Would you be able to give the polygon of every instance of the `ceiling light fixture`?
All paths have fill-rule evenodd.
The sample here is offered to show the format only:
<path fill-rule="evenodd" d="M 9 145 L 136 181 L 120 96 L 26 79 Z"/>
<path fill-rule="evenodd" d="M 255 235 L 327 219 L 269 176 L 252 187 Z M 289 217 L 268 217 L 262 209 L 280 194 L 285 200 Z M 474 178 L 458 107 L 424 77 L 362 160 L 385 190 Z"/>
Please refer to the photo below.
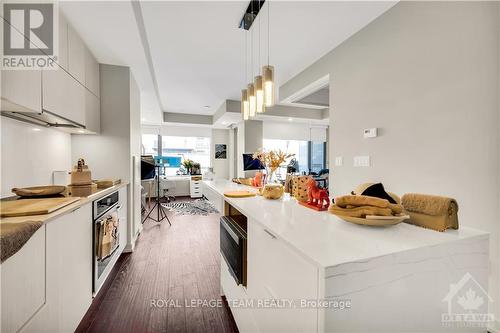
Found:
<path fill-rule="evenodd" d="M 274 67 L 270 65 L 270 2 L 268 2 L 267 9 L 268 36 L 267 40 L 268 42 L 267 66 L 263 66 L 262 70 L 264 82 L 264 89 L 265 103 L 266 107 L 270 107 L 274 106 L 275 102 L 275 90 L 274 71 Z"/>
<path fill-rule="evenodd" d="M 265 105 L 264 90 L 262 74 L 261 76 L 260 74 L 255 77 L 254 86 L 255 84 L 256 106 L 256 112 L 259 113 L 264 113 L 265 111 Z M 261 66 L 261 51 L 260 53 L 261 45 L 261 19 L 259 16 L 259 21 L 258 52 L 258 67 L 260 70 Z"/>

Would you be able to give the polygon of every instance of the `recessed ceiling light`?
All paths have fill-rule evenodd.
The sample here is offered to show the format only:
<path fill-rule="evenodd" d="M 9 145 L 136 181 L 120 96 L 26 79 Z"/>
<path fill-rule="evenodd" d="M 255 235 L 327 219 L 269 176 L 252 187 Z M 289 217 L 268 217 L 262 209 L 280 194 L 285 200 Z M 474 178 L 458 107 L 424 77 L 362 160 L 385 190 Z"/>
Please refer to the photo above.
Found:
<path fill-rule="evenodd" d="M 288 118 L 288 121 L 293 121 L 293 118 Z"/>
<path fill-rule="evenodd" d="M 39 128 L 33 128 L 32 130 L 37 132 L 42 130 Z"/>
<path fill-rule="evenodd" d="M 202 107 L 206 108 L 210 108 L 210 106 L 208 105 L 206 105 Z"/>
<path fill-rule="evenodd" d="M 222 123 L 223 125 L 227 125 L 229 123 L 227 121 L 223 121 Z"/>
<path fill-rule="evenodd" d="M 78 133 L 84 134 L 85 132 L 85 130 L 78 130 Z"/>

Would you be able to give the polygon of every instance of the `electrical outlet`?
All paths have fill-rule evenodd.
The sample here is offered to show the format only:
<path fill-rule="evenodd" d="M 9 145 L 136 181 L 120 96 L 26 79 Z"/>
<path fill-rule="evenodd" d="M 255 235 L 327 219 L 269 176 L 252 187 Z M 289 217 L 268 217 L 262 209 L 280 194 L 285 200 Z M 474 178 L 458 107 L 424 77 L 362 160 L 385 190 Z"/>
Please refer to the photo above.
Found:
<path fill-rule="evenodd" d="M 370 165 L 370 156 L 355 156 L 353 162 L 354 167 L 369 167 Z"/>
<path fill-rule="evenodd" d="M 337 156 L 335 159 L 335 166 L 343 166 L 343 157 L 341 156 Z"/>

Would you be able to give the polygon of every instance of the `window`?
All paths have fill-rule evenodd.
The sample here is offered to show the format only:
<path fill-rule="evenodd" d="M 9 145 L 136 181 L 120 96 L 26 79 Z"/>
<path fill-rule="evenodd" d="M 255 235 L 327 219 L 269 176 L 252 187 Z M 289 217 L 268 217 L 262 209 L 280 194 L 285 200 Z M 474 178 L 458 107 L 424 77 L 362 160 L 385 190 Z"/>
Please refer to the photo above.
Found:
<path fill-rule="evenodd" d="M 323 142 L 312 142 L 310 143 L 311 151 L 311 157 L 310 170 L 317 173 L 321 170 L 326 168 L 325 163 L 326 165 L 325 143 Z"/>
<path fill-rule="evenodd" d="M 309 172 L 313 172 L 317 173 L 321 170 L 326 168 L 326 142 L 320 142 L 307 141 L 293 140 L 263 139 L 263 145 L 265 150 L 275 150 L 279 149 L 285 152 L 296 155 L 293 157 L 298 161 L 299 167 L 299 172 L 302 173 L 309 174 Z M 283 177 L 286 173 L 286 166 L 289 161 L 287 161 L 277 172 Z"/>
<path fill-rule="evenodd" d="M 308 172 L 308 141 L 289 140 L 263 139 L 263 145 L 265 150 L 275 150 L 279 149 L 284 152 L 295 155 L 294 158 L 298 161 L 299 165 L 299 172 Z M 278 175 L 284 176 L 286 173 L 286 167 L 289 161 L 282 165 L 278 171 Z"/>
<path fill-rule="evenodd" d="M 210 166 L 210 138 L 206 137 L 192 137 L 170 136 L 163 136 L 152 134 L 142 134 L 142 146 L 143 154 L 152 155 L 157 159 L 161 159 L 163 165 L 165 165 L 165 175 L 169 176 L 176 175 L 179 170 L 181 163 L 188 158 L 200 164 L 202 173 L 206 171 Z M 157 145 L 160 141 L 160 146 Z"/>
<path fill-rule="evenodd" d="M 158 156 L 158 146 L 159 136 L 155 134 L 143 134 L 142 137 L 142 154 L 145 155 L 153 155 L 154 157 Z"/>

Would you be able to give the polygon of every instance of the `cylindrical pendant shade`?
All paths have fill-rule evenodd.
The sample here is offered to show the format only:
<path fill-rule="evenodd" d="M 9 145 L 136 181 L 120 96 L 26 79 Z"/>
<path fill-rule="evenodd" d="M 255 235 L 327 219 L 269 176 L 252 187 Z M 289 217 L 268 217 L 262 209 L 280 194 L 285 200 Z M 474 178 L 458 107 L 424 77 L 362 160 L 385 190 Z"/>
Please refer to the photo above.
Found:
<path fill-rule="evenodd" d="M 242 93 L 241 98 L 241 110 L 244 121 L 249 119 L 249 105 L 247 89 L 243 89 L 241 93 Z"/>
<path fill-rule="evenodd" d="M 264 87 L 264 98 L 266 107 L 270 107 L 274 106 L 275 102 L 275 92 L 274 71 L 274 67 L 272 66 L 263 66 L 262 71 L 263 75 Z"/>
<path fill-rule="evenodd" d="M 248 90 L 249 109 L 249 113 L 250 117 L 255 117 L 256 113 L 256 98 L 254 85 L 253 83 L 249 83 L 251 84 L 248 84 L 247 92 Z"/>
<path fill-rule="evenodd" d="M 256 112 L 259 113 L 264 113 L 265 111 L 264 89 L 263 84 L 263 79 L 261 75 L 259 75 L 255 77 L 255 83 L 256 107 Z"/>

